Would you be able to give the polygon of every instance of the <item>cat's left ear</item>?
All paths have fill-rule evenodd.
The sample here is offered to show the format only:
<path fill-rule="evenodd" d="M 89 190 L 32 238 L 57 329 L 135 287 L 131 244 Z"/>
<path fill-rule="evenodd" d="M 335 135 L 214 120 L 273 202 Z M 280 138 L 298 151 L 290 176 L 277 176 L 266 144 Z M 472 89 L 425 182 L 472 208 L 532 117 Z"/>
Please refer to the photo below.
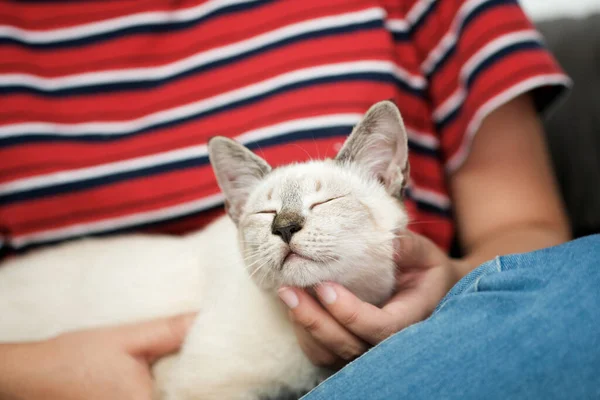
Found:
<path fill-rule="evenodd" d="M 262 178 L 272 170 L 268 163 L 241 144 L 231 139 L 224 137 L 214 137 L 209 141 L 208 146 L 209 158 L 216 176 L 218 184 L 222 191 L 226 199 L 225 204 L 226 209 L 229 215 L 236 224 L 238 223 L 247 200 L 252 191 Z"/>
<path fill-rule="evenodd" d="M 395 104 L 389 101 L 381 101 L 372 106 L 366 113 L 361 122 L 356 126 L 336 157 L 336 161 L 356 163 L 360 165 L 374 177 L 382 182 L 390 195 L 398 195 L 406 184 L 409 169 L 408 160 L 408 145 L 406 129 L 399 111 Z"/>

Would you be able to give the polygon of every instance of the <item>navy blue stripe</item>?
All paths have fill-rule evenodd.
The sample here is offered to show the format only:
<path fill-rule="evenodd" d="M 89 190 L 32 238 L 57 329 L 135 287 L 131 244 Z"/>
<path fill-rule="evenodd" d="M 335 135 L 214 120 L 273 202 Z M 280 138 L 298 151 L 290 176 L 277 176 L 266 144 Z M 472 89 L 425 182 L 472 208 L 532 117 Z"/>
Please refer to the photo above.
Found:
<path fill-rule="evenodd" d="M 90 233 L 83 235 L 78 235 L 70 238 L 45 241 L 38 243 L 33 243 L 25 245 L 17 250 L 12 247 L 9 242 L 5 242 L 0 247 L 0 259 L 6 254 L 12 251 L 16 251 L 20 253 L 45 246 L 57 244 L 72 239 L 78 238 L 83 236 L 88 237 L 103 237 L 118 234 L 123 234 L 131 232 L 137 232 L 162 225 L 183 221 L 189 218 L 193 218 L 206 213 L 215 211 L 222 208 L 223 204 L 221 203 L 216 205 L 207 207 L 203 209 L 175 217 L 170 217 L 154 221 L 137 224 L 131 226 L 109 229 L 104 230 L 100 232 Z M 451 210 L 443 209 L 427 203 L 417 200 L 411 198 L 420 210 L 439 215 L 449 219 L 452 215 Z M 407 189 L 407 196 L 409 194 Z"/>
<path fill-rule="evenodd" d="M 18 45 L 29 48 L 43 50 L 53 50 L 79 46 L 83 46 L 105 41 L 118 37 L 126 35 L 145 33 L 155 34 L 159 33 L 179 31 L 191 28 L 214 18 L 228 14 L 242 12 L 276 1 L 274 0 L 264 0 L 254 3 L 246 3 L 230 5 L 213 11 L 199 18 L 188 21 L 176 21 L 165 23 L 155 23 L 125 27 L 111 32 L 95 34 L 90 36 L 68 40 L 48 43 L 30 43 L 20 39 L 0 37 L 0 45 Z"/>
<path fill-rule="evenodd" d="M 225 112 L 230 111 L 235 108 L 245 106 L 269 98 L 278 94 L 311 86 L 335 82 L 354 81 L 368 81 L 387 82 L 398 85 L 403 90 L 410 92 L 419 97 L 423 97 L 423 91 L 411 88 L 391 74 L 387 73 L 372 72 L 370 73 L 357 73 L 338 76 L 317 78 L 307 81 L 298 82 L 283 86 L 270 92 L 261 94 L 250 98 L 244 99 L 206 111 L 197 113 L 193 115 L 177 120 L 154 125 L 151 127 L 123 134 L 115 135 L 92 134 L 86 135 L 71 135 L 67 137 L 56 135 L 46 135 L 33 132 L 27 135 L 12 136 L 0 139 L 0 147 L 5 146 L 34 142 L 79 141 L 85 142 L 106 141 L 117 139 L 125 136 L 129 137 L 143 133 L 168 128 L 211 115 L 221 112 Z"/>
<path fill-rule="evenodd" d="M 391 32 L 392 34 L 393 40 L 397 42 L 403 42 L 408 41 L 411 39 L 411 35 L 410 31 L 406 31 L 408 32 Z"/>
<path fill-rule="evenodd" d="M 543 48 L 543 45 L 538 42 L 533 40 L 523 42 L 514 44 L 503 49 L 487 59 L 478 66 L 468 78 L 465 85 L 470 90 L 478 76 L 499 60 L 510 54 L 520 51 Z M 459 115 L 465 102 L 463 102 L 458 108 L 447 116 L 442 120 L 436 123 L 437 130 L 440 131 L 443 129 Z"/>
<path fill-rule="evenodd" d="M 443 209 L 429 203 L 424 202 L 424 201 L 413 199 L 414 200 L 416 204 L 418 209 L 423 211 L 442 216 L 446 218 L 451 218 L 452 214 L 450 209 Z"/>
<path fill-rule="evenodd" d="M 37 198 L 58 195 L 69 192 L 80 191 L 128 180 L 142 178 L 178 170 L 202 167 L 209 163 L 208 155 L 149 167 L 133 171 L 120 172 L 112 175 L 93 178 L 82 181 L 72 182 L 3 195 L 0 195 L 0 205 L 37 199 Z M 251 149 L 258 149 L 301 140 L 313 139 L 315 137 L 323 138 L 328 137 L 347 137 L 353 126 L 339 126 L 335 127 L 313 130 L 306 130 L 293 132 L 288 134 L 276 137 L 259 140 L 246 146 Z"/>
<path fill-rule="evenodd" d="M 442 208 L 433 204 L 420 200 L 414 197 L 411 192 L 410 188 L 405 188 L 405 194 L 406 198 L 414 202 L 418 208 L 423 211 L 440 215 L 447 218 L 451 218 L 451 209 L 447 208 Z"/>
<path fill-rule="evenodd" d="M 223 205 L 222 203 L 216 205 L 175 217 L 166 218 L 155 221 L 142 223 L 124 227 L 103 230 L 99 232 L 84 234 L 64 239 L 41 241 L 43 242 L 28 244 L 18 249 L 14 249 L 9 242 L 4 242 L 0 247 L 0 260 L 12 251 L 19 253 L 23 253 L 27 251 L 36 249 L 45 246 L 53 245 L 70 240 L 82 237 L 104 237 L 119 234 L 124 234 L 133 232 L 137 232 L 166 224 L 170 224 L 196 217 L 202 214 L 222 209 Z M 446 218 L 451 218 L 451 211 L 441 209 L 421 201 L 416 201 L 413 199 L 420 210 L 440 215 Z"/>
<path fill-rule="evenodd" d="M 414 197 L 410 188 L 405 188 L 405 195 L 408 200 L 409 199 L 415 203 L 419 210 L 425 211 L 431 213 L 437 214 L 447 218 L 451 218 L 451 209 L 447 208 L 442 208 L 433 204 L 425 202 Z"/>
<path fill-rule="evenodd" d="M 438 3 L 443 0 L 436 0 L 427 5 L 429 6 L 428 7 L 422 15 L 421 15 L 417 21 L 415 21 L 411 27 L 410 32 L 412 34 L 422 26 L 436 8 L 438 4 Z"/>
<path fill-rule="evenodd" d="M 488 11 L 489 9 L 510 4 L 516 4 L 516 0 L 493 0 L 482 4 L 475 8 L 463 22 L 463 24 L 458 28 L 457 37 L 460 38 L 467 27 L 477 17 L 484 12 Z M 456 47 L 458 44 L 457 40 L 447 51 L 441 59 L 435 64 L 430 72 L 425 75 L 429 82 L 434 74 L 440 70 L 456 51 Z"/>
<path fill-rule="evenodd" d="M 438 2 L 442 0 L 438 0 L 430 3 L 425 11 L 409 28 L 406 32 L 392 32 L 393 39 L 398 42 L 399 41 L 408 41 L 412 39 L 412 35 L 425 23 L 426 19 L 430 16 L 437 6 Z"/>
<path fill-rule="evenodd" d="M 86 190 L 123 181 L 142 178 L 184 169 L 202 167 L 209 164 L 208 155 L 189 159 L 174 161 L 170 163 L 149 167 L 133 171 L 128 171 L 82 181 L 60 184 L 49 187 L 39 188 L 0 196 L 0 205 L 33 200 L 43 197 L 59 195 L 65 193 Z M 298 141 L 318 138 L 337 137 L 346 138 L 353 126 L 338 126 L 330 128 L 303 130 L 276 137 L 259 140 L 247 145 L 248 149 L 255 150 Z M 430 211 L 431 205 L 425 205 Z"/>
<path fill-rule="evenodd" d="M 424 146 L 409 139 L 408 142 L 409 151 L 412 153 L 416 153 L 434 158 L 439 160 L 440 159 L 440 155 L 438 149 L 434 149 Z"/>
<path fill-rule="evenodd" d="M 28 93 L 48 97 L 81 95 L 113 92 L 120 91 L 147 90 L 162 86 L 192 75 L 203 73 L 208 71 L 228 64 L 232 64 L 257 55 L 304 40 L 310 40 L 332 35 L 340 35 L 363 30 L 367 30 L 381 28 L 382 24 L 382 20 L 376 20 L 363 23 L 311 32 L 282 40 L 253 50 L 249 50 L 234 56 L 219 60 L 188 70 L 165 79 L 151 80 L 142 80 L 130 82 L 125 82 L 91 85 L 55 90 L 51 90 L 35 88 L 25 85 L 13 84 L 8 84 L 0 87 L 0 95 L 6 95 L 16 93 Z"/>
<path fill-rule="evenodd" d="M 28 244 L 18 249 L 13 248 L 8 241 L 4 242 L 4 246 L 0 245 L 0 260 L 6 255 L 12 252 L 22 253 L 42 247 L 56 244 L 83 237 L 103 237 L 112 235 L 130 233 L 135 232 L 139 233 L 141 231 L 163 225 L 174 223 L 199 216 L 206 213 L 215 211 L 223 208 L 223 204 L 221 203 L 216 205 L 175 217 L 169 217 L 154 221 L 137 224 L 125 227 L 106 229 L 99 232 L 90 233 L 82 235 L 78 235 L 63 239 L 42 241 L 43 242 Z"/>

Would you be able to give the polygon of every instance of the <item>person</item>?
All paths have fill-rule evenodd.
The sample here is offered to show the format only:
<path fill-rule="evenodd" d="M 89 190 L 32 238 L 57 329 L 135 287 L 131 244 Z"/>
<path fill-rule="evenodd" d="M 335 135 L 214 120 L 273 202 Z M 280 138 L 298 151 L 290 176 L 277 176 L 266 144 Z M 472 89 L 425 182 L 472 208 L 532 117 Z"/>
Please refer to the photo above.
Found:
<path fill-rule="evenodd" d="M 381 308 L 365 304 L 337 284 L 325 283 L 318 288 L 319 302 L 298 288 L 281 287 L 279 293 L 295 323 L 299 343 L 314 364 L 344 368 L 307 395 L 306 399 L 476 398 L 592 398 L 600 392 L 594 373 L 600 365 L 597 346 L 599 272 L 594 268 L 600 247 L 598 236 L 572 240 L 547 153 L 540 117 L 572 85 L 515 0 L 268 1 L 112 1 L 96 2 L 2 2 L 0 8 L 0 240 L 4 257 L 78 237 L 136 231 L 179 234 L 200 228 L 222 213 L 222 199 L 208 163 L 205 144 L 212 135 L 234 137 L 260 152 L 273 165 L 333 155 L 362 114 L 374 102 L 391 98 L 399 106 L 409 133 L 411 175 L 405 203 L 411 218 L 410 229 L 399 237 L 397 293 Z M 0 398 L 150 399 L 150 365 L 156 358 L 177 350 L 191 317 L 175 315 L 172 319 L 66 334 L 43 342 L 0 345 Z M 450 255 L 454 237 L 460 242 L 462 257 Z"/>

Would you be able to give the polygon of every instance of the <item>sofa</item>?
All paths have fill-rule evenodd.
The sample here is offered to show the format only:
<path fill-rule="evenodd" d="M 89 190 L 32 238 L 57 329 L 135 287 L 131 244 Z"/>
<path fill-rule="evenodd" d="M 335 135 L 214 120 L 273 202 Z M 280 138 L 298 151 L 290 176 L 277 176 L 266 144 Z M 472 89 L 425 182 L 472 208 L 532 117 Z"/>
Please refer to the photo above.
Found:
<path fill-rule="evenodd" d="M 542 21 L 535 23 L 545 39 L 548 47 L 574 82 L 572 90 L 544 119 L 545 130 L 552 159 L 564 203 L 570 219 L 573 235 L 579 237 L 600 232 L 600 13 L 581 18 L 563 18 Z"/>

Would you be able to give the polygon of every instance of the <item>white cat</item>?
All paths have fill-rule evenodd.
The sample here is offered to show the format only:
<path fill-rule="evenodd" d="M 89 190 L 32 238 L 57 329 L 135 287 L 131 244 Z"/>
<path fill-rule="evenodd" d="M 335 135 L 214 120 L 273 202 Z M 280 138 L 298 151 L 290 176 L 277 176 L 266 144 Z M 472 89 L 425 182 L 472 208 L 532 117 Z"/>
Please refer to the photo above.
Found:
<path fill-rule="evenodd" d="M 274 170 L 262 159 L 240 144 L 220 136 L 209 141 L 209 156 L 220 187 L 225 195 L 228 214 L 199 232 L 183 237 L 151 235 L 127 235 L 109 238 L 85 239 L 30 253 L 8 261 L 0 266 L 0 341 L 24 341 L 48 338 L 70 330 L 129 322 L 200 310 L 180 352 L 157 363 L 154 368 L 157 398 L 169 400 L 214 399 L 258 399 L 305 393 L 331 373 L 313 366 L 299 348 L 284 306 L 275 292 L 282 285 L 309 287 L 323 281 L 337 281 L 365 300 L 377 304 L 387 299 L 393 290 L 395 269 L 393 240 L 397 231 L 406 227 L 407 217 L 399 196 L 406 182 L 407 160 L 407 137 L 400 114 L 392 103 L 385 101 L 373 106 L 355 128 L 335 159 L 288 165 Z"/>

